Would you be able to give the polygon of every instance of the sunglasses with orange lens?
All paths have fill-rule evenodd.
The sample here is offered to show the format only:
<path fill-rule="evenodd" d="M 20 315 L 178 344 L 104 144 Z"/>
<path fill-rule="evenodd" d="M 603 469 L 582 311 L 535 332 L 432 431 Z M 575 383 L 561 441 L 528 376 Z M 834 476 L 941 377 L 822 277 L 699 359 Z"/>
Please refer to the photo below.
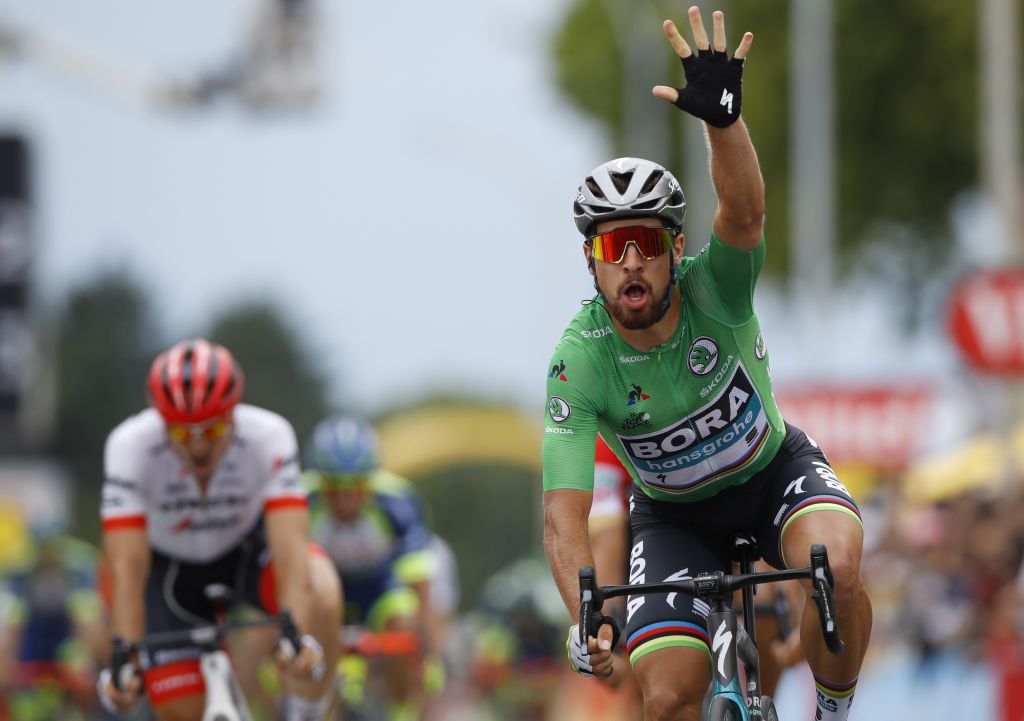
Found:
<path fill-rule="evenodd" d="M 215 441 L 221 439 L 229 432 L 230 422 L 224 418 L 207 424 L 197 425 L 171 424 L 167 425 L 167 433 L 172 440 L 184 443 L 193 440 L 204 439 L 208 441 Z"/>
<path fill-rule="evenodd" d="M 634 245 L 644 259 L 651 260 L 669 252 L 673 246 L 673 232 L 667 228 L 638 226 L 626 226 L 593 236 L 588 240 L 593 250 L 593 257 L 598 260 L 614 263 L 621 263 L 630 244 Z"/>
<path fill-rule="evenodd" d="M 364 473 L 322 473 L 320 476 L 320 486 L 322 490 L 351 491 L 360 490 L 369 487 L 369 476 Z"/>

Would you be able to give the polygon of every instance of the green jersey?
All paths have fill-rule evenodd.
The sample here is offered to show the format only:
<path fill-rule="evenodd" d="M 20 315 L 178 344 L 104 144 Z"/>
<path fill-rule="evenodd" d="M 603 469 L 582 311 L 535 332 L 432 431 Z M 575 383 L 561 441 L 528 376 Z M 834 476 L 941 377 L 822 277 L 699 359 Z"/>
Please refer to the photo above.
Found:
<path fill-rule="evenodd" d="M 627 344 L 616 331 L 606 310 L 597 302 L 586 305 L 570 323 L 552 357 L 547 385 L 548 403 L 543 450 L 544 490 L 567 488 L 593 490 L 595 435 L 599 431 L 647 495 L 660 500 L 686 502 L 708 498 L 726 487 L 744 483 L 773 459 L 786 433 L 771 388 L 768 356 L 753 305 L 753 290 L 765 256 L 764 240 L 751 252 L 730 247 L 712 234 L 711 243 L 696 257 L 683 259 L 676 276 L 682 304 L 678 326 L 665 344 L 642 352 Z"/>

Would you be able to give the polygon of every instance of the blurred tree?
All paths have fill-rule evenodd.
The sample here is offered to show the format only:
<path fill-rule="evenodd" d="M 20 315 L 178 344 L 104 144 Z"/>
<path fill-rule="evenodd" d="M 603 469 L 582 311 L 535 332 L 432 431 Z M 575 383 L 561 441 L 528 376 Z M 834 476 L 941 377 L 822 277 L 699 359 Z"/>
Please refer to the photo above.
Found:
<path fill-rule="evenodd" d="M 859 0 L 835 0 L 837 112 L 837 224 L 841 246 L 851 250 L 872 239 L 886 241 L 894 227 L 931 263 L 940 262 L 951 238 L 950 205 L 956 195 L 978 183 L 977 4 L 908 0 L 896 4 Z M 768 228 L 775 250 L 769 254 L 770 267 L 777 272 L 784 267 L 789 229 L 788 173 L 789 45 L 789 3 L 754 0 L 731 0 L 725 5 L 731 48 L 745 29 L 755 32 L 755 42 L 745 71 L 743 113 L 758 150 L 768 190 Z M 631 154 L 623 145 L 622 56 L 603 0 L 574 0 L 554 41 L 556 83 L 577 107 L 606 126 L 614 154 Z M 683 85 L 683 73 L 665 41 L 666 67 L 654 69 L 657 83 Z M 688 41 L 692 36 L 682 7 L 651 1 L 660 16 L 673 18 Z M 681 146 L 664 160 L 674 169 L 683 167 Z M 679 113 L 669 105 L 651 97 L 651 112 Z"/>
<path fill-rule="evenodd" d="M 541 534 L 539 517 L 540 479 L 532 469 L 492 464 L 465 464 L 432 471 L 414 479 L 428 509 L 431 528 L 450 544 L 457 559 L 460 588 L 460 605 L 462 609 L 472 608 L 478 600 L 481 589 L 488 578 L 514 560 L 539 551 Z"/>
<path fill-rule="evenodd" d="M 57 413 L 54 455 L 70 469 L 77 493 L 76 507 L 82 510 L 76 522 L 83 537 L 98 537 L 98 497 L 103 478 L 102 461 L 105 438 L 116 424 L 145 407 L 145 374 L 161 344 L 150 301 L 143 285 L 123 270 L 107 270 L 70 292 L 57 320 Z"/>
<path fill-rule="evenodd" d="M 301 445 L 308 436 L 316 422 L 329 413 L 328 387 L 324 371 L 315 363 L 304 338 L 300 337 L 275 307 L 266 302 L 254 302 L 237 306 L 215 319 L 207 337 L 228 347 L 242 366 L 246 383 L 243 401 L 278 412 L 293 424 Z"/>

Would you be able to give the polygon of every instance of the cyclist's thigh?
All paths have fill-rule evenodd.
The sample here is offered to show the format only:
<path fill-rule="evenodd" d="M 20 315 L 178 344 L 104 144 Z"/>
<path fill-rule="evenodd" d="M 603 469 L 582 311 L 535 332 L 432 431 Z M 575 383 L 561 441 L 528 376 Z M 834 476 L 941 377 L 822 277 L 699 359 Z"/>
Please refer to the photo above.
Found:
<path fill-rule="evenodd" d="M 407 629 L 411 630 L 415 623 L 419 609 L 419 599 L 416 593 L 409 587 L 397 583 L 372 602 L 366 617 L 366 625 L 369 630 L 375 632 L 389 630 Z"/>
<path fill-rule="evenodd" d="M 675 718 L 682 706 L 694 706 L 702 703 L 711 681 L 711 672 L 706 654 L 693 648 L 681 647 L 668 647 L 648 654 L 639 659 L 633 667 L 641 688 L 645 706 L 656 706 L 663 713 L 667 711 Z"/>
<path fill-rule="evenodd" d="M 371 616 L 375 603 L 387 593 L 389 589 L 395 587 L 396 583 L 391 573 L 385 569 L 363 576 L 354 577 L 350 574 L 342 575 L 342 583 L 344 591 L 344 607 L 343 618 L 345 624 L 360 625 L 370 627 L 373 620 Z M 372 628 L 371 630 L 378 631 L 382 628 Z"/>
<path fill-rule="evenodd" d="M 820 448 L 800 429 L 787 424 L 787 436 L 774 461 L 758 475 L 758 481 L 766 484 L 768 493 L 757 531 L 759 547 L 765 560 L 777 568 L 785 568 L 786 564 L 782 546 L 782 537 L 793 522 L 809 513 L 824 511 L 838 512 L 850 517 L 860 524 L 860 512 L 851 494 L 837 476 Z"/>
<path fill-rule="evenodd" d="M 154 711 L 159 721 L 195 721 L 203 716 L 204 708 L 204 697 L 200 695 L 188 695 L 173 700 L 165 701 L 159 705 L 154 705 Z"/>
<path fill-rule="evenodd" d="M 699 531 L 677 518 L 667 518 L 665 514 L 672 510 L 643 498 L 638 492 L 631 515 L 633 538 L 629 559 L 629 584 L 636 584 L 686 579 L 704 572 L 727 570 L 720 551 L 729 534 Z M 696 650 L 708 662 L 710 654 L 706 621 L 709 608 L 707 602 L 679 593 L 631 596 L 627 601 L 624 639 L 631 664 L 636 667 L 639 660 L 649 654 L 668 648 L 688 648 Z"/>
<path fill-rule="evenodd" d="M 236 592 L 239 600 L 270 614 L 279 613 L 277 598 L 277 582 L 274 564 L 266 545 L 266 540 L 261 528 L 258 533 L 251 534 L 246 540 L 246 546 L 240 560 Z M 309 557 L 326 558 L 326 552 L 316 543 L 308 542 Z M 328 584 L 314 582 L 314 589 L 327 588 Z M 340 595 L 341 591 L 336 582 L 330 588 Z M 318 571 L 311 565 L 311 573 Z"/>

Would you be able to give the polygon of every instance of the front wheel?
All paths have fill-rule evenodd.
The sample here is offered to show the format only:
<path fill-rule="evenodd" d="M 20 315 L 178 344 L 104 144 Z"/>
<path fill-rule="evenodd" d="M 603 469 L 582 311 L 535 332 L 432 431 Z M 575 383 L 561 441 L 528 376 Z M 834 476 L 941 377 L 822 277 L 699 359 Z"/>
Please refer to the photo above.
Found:
<path fill-rule="evenodd" d="M 717 696 L 712 699 L 708 715 L 709 721 L 744 721 L 744 716 L 736 704 L 729 699 L 723 696 Z"/>

